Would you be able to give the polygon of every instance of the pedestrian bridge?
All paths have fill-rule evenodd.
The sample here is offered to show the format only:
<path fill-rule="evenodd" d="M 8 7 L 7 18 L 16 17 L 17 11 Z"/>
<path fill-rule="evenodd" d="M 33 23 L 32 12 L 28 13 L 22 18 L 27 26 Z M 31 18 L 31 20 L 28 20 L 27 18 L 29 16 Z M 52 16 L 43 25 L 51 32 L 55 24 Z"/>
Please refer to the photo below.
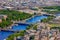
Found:
<path fill-rule="evenodd" d="M 51 16 L 51 15 L 55 16 L 57 15 L 49 14 L 42 14 L 45 16 Z"/>
<path fill-rule="evenodd" d="M 25 21 L 19 21 L 21 22 L 16 22 L 13 24 L 27 24 L 28 25 L 33 23 L 23 22 Z"/>
<path fill-rule="evenodd" d="M 16 32 L 20 32 L 18 31 L 11 30 L 5 29 L 1 29 L 1 31 L 8 32 L 14 32 L 12 33 Z"/>

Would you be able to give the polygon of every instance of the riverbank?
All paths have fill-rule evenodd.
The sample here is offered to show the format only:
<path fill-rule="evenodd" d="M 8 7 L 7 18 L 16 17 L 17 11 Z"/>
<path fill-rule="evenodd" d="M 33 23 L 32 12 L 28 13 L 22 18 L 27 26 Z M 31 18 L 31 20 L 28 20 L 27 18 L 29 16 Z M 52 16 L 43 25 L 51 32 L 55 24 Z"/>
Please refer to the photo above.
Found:
<path fill-rule="evenodd" d="M 27 19 L 20 21 L 22 20 L 18 21 L 13 21 L 12 20 L 13 24 L 6 28 L 7 29 L 11 29 L 13 27 L 11 26 L 17 25 L 19 25 L 14 23 L 18 23 L 20 22 L 25 23 L 26 21 L 27 20 L 28 20 L 34 17 L 34 16 L 38 16 L 36 15 L 34 15 L 33 16 Z M 42 15 L 37 15 L 39 16 L 40 16 Z"/>
<path fill-rule="evenodd" d="M 7 17 L 5 21 L 2 17 L 2 22 L 0 24 L 0 29 L 3 29 L 1 28 L 6 29 L 10 29 L 12 27 L 10 26 L 16 25 L 12 22 L 15 21 L 18 20 L 16 21 L 24 20 L 31 17 L 32 16 L 34 15 L 22 12 L 19 12 L 15 10 L 0 10 L 0 14 L 3 15 L 7 15 Z M 14 21 L 12 21 L 12 20 L 13 20 Z M 9 25 L 9 23 L 10 23 L 10 24 Z"/>
<path fill-rule="evenodd" d="M 7 30 L 11 29 L 14 25 L 18 25 L 19 24 L 14 24 L 20 22 L 25 23 L 26 21 L 27 20 L 28 20 L 34 17 L 34 16 L 38 16 L 36 15 L 33 16 L 27 19 L 20 21 L 13 21 L 13 24 L 5 28 L 1 28 L 0 30 L 3 30 L 1 29 L 6 30 Z"/>

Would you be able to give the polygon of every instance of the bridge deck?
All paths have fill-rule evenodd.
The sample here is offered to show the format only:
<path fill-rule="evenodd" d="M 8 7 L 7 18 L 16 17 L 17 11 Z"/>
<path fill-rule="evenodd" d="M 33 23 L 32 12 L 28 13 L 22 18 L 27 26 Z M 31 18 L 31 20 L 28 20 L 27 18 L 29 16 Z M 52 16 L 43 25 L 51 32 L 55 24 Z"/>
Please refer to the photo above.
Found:
<path fill-rule="evenodd" d="M 9 30 L 1 29 L 1 31 L 10 32 L 18 32 L 20 31 Z"/>
<path fill-rule="evenodd" d="M 12 23 L 17 24 L 31 24 L 25 21 L 17 21 Z"/>

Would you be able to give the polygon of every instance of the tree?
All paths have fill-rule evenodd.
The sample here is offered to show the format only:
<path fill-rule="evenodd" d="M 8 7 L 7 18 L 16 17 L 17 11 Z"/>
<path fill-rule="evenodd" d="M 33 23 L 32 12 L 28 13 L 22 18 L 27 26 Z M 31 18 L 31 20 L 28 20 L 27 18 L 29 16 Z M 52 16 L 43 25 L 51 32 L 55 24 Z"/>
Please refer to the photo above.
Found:
<path fill-rule="evenodd" d="M 35 30 L 37 30 L 37 25 L 34 25 L 33 28 Z"/>

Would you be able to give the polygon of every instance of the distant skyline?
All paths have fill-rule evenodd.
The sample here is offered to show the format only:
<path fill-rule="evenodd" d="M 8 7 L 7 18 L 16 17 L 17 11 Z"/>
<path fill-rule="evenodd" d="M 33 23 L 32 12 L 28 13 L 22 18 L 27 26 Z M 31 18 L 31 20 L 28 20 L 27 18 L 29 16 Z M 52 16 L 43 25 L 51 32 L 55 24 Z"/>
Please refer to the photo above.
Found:
<path fill-rule="evenodd" d="M 0 3 L 8 3 L 6 4 L 11 3 L 12 4 L 13 3 L 14 4 L 19 3 L 17 4 L 26 2 L 28 4 L 30 2 L 36 2 L 36 4 L 41 5 L 49 5 L 47 6 L 52 5 L 59 5 L 60 7 L 60 0 L 0 0 Z"/>

